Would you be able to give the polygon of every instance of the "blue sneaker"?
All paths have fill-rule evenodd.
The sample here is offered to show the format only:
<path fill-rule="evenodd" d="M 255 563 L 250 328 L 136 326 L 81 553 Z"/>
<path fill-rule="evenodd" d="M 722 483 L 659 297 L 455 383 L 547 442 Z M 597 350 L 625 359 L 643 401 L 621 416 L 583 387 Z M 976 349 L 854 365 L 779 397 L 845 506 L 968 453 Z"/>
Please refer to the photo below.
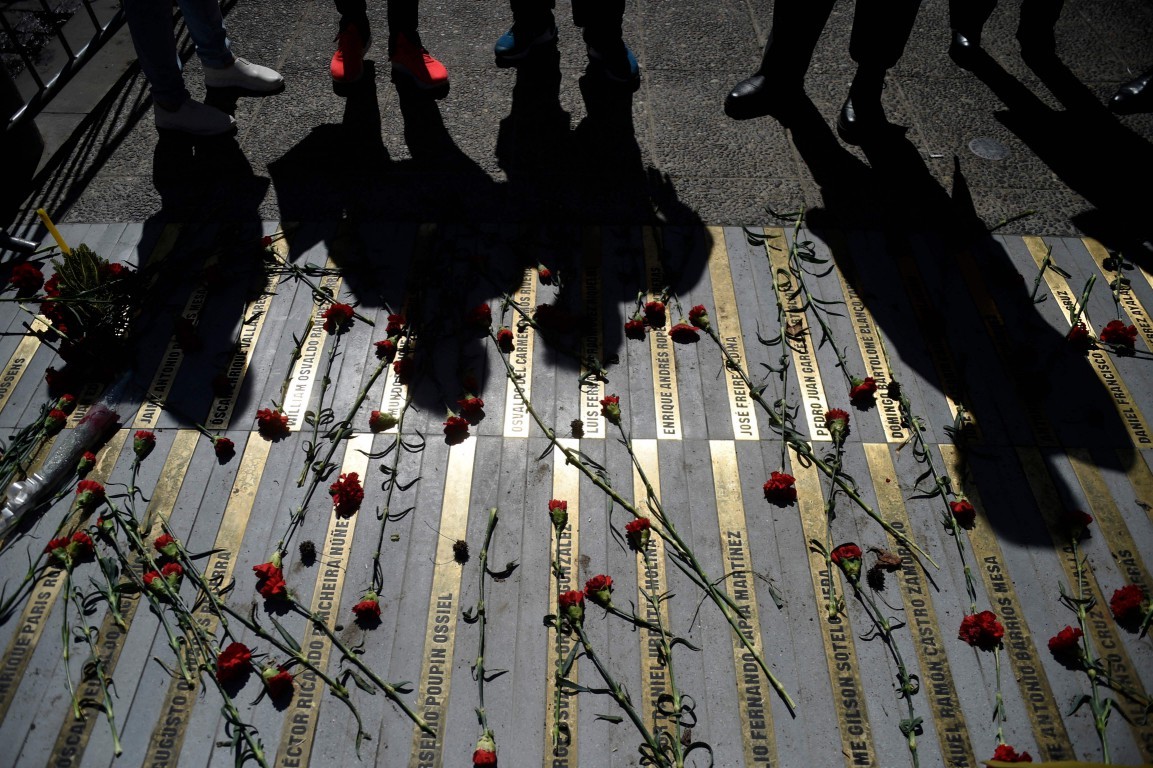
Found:
<path fill-rule="evenodd" d="M 544 45 L 554 44 L 558 36 L 558 31 L 555 24 L 549 23 L 542 29 L 528 29 L 514 23 L 512 27 L 498 39 L 494 47 L 496 62 L 498 66 L 510 66 L 528 57 L 534 48 Z"/>
<path fill-rule="evenodd" d="M 629 85 L 635 88 L 639 85 L 640 79 L 639 65 L 631 49 L 622 40 L 598 49 L 591 44 L 586 47 L 589 59 L 600 64 L 606 78 L 614 82 Z"/>

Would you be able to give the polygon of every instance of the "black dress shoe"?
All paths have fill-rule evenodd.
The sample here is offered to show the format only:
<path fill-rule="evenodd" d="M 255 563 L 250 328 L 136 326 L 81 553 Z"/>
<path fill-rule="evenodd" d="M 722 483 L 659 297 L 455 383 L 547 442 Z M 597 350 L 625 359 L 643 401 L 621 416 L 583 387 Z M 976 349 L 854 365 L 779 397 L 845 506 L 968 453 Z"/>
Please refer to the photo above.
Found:
<path fill-rule="evenodd" d="M 1138 77 L 1121 85 L 1110 101 L 1109 106 L 1110 110 L 1117 114 L 1132 114 L 1153 111 L 1153 68 Z"/>
<path fill-rule="evenodd" d="M 765 75 L 757 73 L 735 85 L 725 99 L 724 110 L 729 117 L 739 120 L 749 119 L 774 114 L 780 114 L 804 92 L 799 85 L 785 84 L 770 81 Z"/>
<path fill-rule="evenodd" d="M 860 145 L 881 135 L 889 125 L 885 118 L 884 113 L 879 103 L 873 104 L 854 104 L 851 95 L 845 101 L 840 111 L 836 125 L 838 134 L 847 144 Z"/>

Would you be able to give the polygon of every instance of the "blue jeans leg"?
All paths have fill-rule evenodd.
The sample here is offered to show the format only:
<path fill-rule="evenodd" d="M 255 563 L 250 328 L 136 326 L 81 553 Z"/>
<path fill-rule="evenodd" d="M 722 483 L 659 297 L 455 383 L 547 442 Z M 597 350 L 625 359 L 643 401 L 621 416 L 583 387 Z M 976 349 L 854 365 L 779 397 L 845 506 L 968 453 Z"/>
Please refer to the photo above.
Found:
<path fill-rule="evenodd" d="M 175 108 L 190 97 L 184 83 L 181 63 L 176 47 L 171 3 L 162 0 L 122 0 L 126 18 L 141 69 L 149 83 L 154 101 L 166 107 Z M 181 10 L 198 54 L 205 66 L 217 68 L 228 66 L 234 60 L 217 0 L 180 0 Z"/>
<path fill-rule="evenodd" d="M 211 68 L 223 68 L 232 64 L 234 59 L 220 9 L 219 0 L 178 0 L 189 33 L 195 45 L 196 51 L 204 66 Z"/>

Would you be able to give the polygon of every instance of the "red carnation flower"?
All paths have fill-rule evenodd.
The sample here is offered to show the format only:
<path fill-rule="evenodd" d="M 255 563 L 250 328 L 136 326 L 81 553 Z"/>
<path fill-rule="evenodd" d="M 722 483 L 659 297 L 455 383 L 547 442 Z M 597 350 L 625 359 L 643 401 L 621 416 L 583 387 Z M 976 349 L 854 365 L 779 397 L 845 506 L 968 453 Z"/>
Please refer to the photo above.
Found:
<path fill-rule="evenodd" d="M 696 343 L 699 339 L 699 333 L 693 326 L 685 323 L 678 323 L 669 330 L 669 335 L 675 343 L 685 344 Z"/>
<path fill-rule="evenodd" d="M 552 285 L 553 281 L 553 275 L 550 269 L 543 265 L 538 265 L 537 269 L 538 271 L 538 277 L 541 284 L 546 285 Z"/>
<path fill-rule="evenodd" d="M 560 593 L 558 600 L 559 610 L 563 614 L 571 621 L 578 624 L 583 621 L 584 609 L 584 592 L 577 590 Z"/>
<path fill-rule="evenodd" d="M 70 394 L 63 394 L 57 399 L 56 408 L 66 414 L 72 414 L 75 409 L 76 403 L 76 397 Z"/>
<path fill-rule="evenodd" d="M 450 445 L 456 445 L 461 443 L 469 437 L 469 424 L 467 420 L 457 415 L 450 415 L 447 420 L 443 423 L 446 443 Z"/>
<path fill-rule="evenodd" d="M 387 336 L 393 336 L 401 334 L 406 330 L 406 320 L 404 316 L 400 314 L 390 314 L 387 319 L 387 323 L 385 331 Z"/>
<path fill-rule="evenodd" d="M 1067 666 L 1078 666 L 1081 658 L 1081 640 L 1084 632 L 1079 628 L 1067 626 L 1048 640 L 1048 647 L 1055 659 Z"/>
<path fill-rule="evenodd" d="M 256 416 L 258 424 L 258 432 L 265 440 L 277 440 L 285 437 L 290 433 L 288 416 L 279 410 L 267 409 L 258 410 Z"/>
<path fill-rule="evenodd" d="M 966 615 L 961 622 L 958 637 L 970 645 L 988 651 L 994 650 L 1000 645 L 1005 630 L 994 613 L 986 610 L 976 614 Z"/>
<path fill-rule="evenodd" d="M 474 768 L 483 767 L 488 767 L 495 768 L 497 765 L 496 744 L 491 731 L 486 731 L 478 741 L 472 758 Z"/>
<path fill-rule="evenodd" d="M 364 491 L 359 480 L 358 473 L 340 474 L 338 481 L 330 485 L 329 492 L 333 499 L 336 513 L 338 517 L 349 517 L 358 511 L 364 498 Z"/>
<path fill-rule="evenodd" d="M 550 517 L 555 528 L 559 531 L 563 530 L 568 521 L 567 502 L 563 500 L 551 499 L 548 504 Z"/>
<path fill-rule="evenodd" d="M 966 529 L 970 529 L 975 525 L 976 513 L 975 509 L 971 503 L 966 499 L 959 499 L 949 503 L 953 518 L 956 520 L 957 524 Z"/>
<path fill-rule="evenodd" d="M 352 611 L 356 616 L 358 621 L 362 623 L 378 621 L 381 614 L 378 596 L 375 592 L 369 591 L 364 596 L 361 601 L 353 606 Z"/>
<path fill-rule="evenodd" d="M 457 401 L 461 416 L 471 424 L 475 424 L 484 418 L 484 403 L 483 399 L 473 396 L 469 396 Z"/>
<path fill-rule="evenodd" d="M 613 425 L 621 425 L 621 412 L 619 404 L 619 397 L 614 395 L 608 395 L 600 401 L 602 408 L 602 416 Z"/>
<path fill-rule="evenodd" d="M 282 666 L 264 666 L 261 671 L 261 676 L 270 696 L 274 699 L 280 699 L 292 694 L 294 687 L 294 676 Z"/>
<path fill-rule="evenodd" d="M 848 579 L 854 583 L 859 579 L 861 566 L 862 550 L 854 543 L 845 543 L 834 548 L 830 554 L 832 562 L 840 566 Z"/>
<path fill-rule="evenodd" d="M 689 322 L 694 326 L 707 331 L 710 327 L 710 319 L 707 310 L 703 305 L 696 305 L 690 309 L 689 316 Z"/>
<path fill-rule="evenodd" d="M 499 350 L 504 353 L 511 353 L 514 348 L 514 335 L 511 329 L 507 327 L 501 327 L 496 336 Z"/>
<path fill-rule="evenodd" d="M 271 561 L 252 567 L 257 577 L 257 592 L 266 599 L 275 599 L 287 597 L 287 587 L 281 567 L 277 562 Z"/>
<path fill-rule="evenodd" d="M 825 426 L 830 432 L 834 442 L 839 443 L 843 442 L 849 431 L 849 415 L 845 410 L 834 408 L 827 411 L 824 416 L 824 422 Z"/>
<path fill-rule="evenodd" d="M 1063 519 L 1065 524 L 1075 538 L 1080 538 L 1088 534 L 1089 527 L 1093 521 L 1093 517 L 1082 510 L 1069 509 L 1064 512 Z"/>
<path fill-rule="evenodd" d="M 223 683 L 235 680 L 242 676 L 247 669 L 252 657 L 250 649 L 244 644 L 237 642 L 233 642 L 218 655 L 216 676 L 218 680 Z"/>
<path fill-rule="evenodd" d="M 390 413 L 375 410 L 370 413 L 369 425 L 372 432 L 382 432 L 394 428 L 398 423 L 398 419 Z"/>
<path fill-rule="evenodd" d="M 875 402 L 875 394 L 877 390 L 877 385 L 873 377 L 868 377 L 861 379 L 852 376 L 849 395 L 851 402 L 858 407 L 863 407 Z"/>
<path fill-rule="evenodd" d="M 608 606 L 611 604 L 611 594 L 613 590 L 613 586 L 612 577 L 601 574 L 593 577 L 586 582 L 584 592 L 585 596 L 597 605 Z"/>
<path fill-rule="evenodd" d="M 411 357 L 403 357 L 394 361 L 393 365 L 393 369 L 396 380 L 403 384 L 407 385 L 411 380 L 415 369 L 415 365 Z"/>
<path fill-rule="evenodd" d="M 466 323 L 471 327 L 483 331 L 491 327 L 492 319 L 492 314 L 491 307 L 486 303 L 482 303 L 471 310 L 466 317 Z"/>
<path fill-rule="evenodd" d="M 92 509 L 104 502 L 106 498 L 106 494 L 104 486 L 99 482 L 92 480 L 81 480 L 78 484 L 76 490 L 77 494 L 76 503 L 79 508 L 86 510 Z"/>
<path fill-rule="evenodd" d="M 663 328 L 666 323 L 666 308 L 664 303 L 658 300 L 646 302 L 643 308 L 645 319 L 648 325 L 653 328 Z"/>
<path fill-rule="evenodd" d="M 397 349 L 396 343 L 391 339 L 385 339 L 374 343 L 376 357 L 381 360 L 390 361 L 394 359 Z"/>
<path fill-rule="evenodd" d="M 641 517 L 633 520 L 626 524 L 625 528 L 626 532 L 626 539 L 630 547 L 633 551 L 640 552 L 644 550 L 650 540 L 651 534 L 651 526 L 650 522 L 647 518 Z"/>
<path fill-rule="evenodd" d="M 788 504 L 797 501 L 797 491 L 795 487 L 795 477 L 785 473 L 773 471 L 769 480 L 764 483 L 763 488 L 765 497 L 768 502 L 780 505 Z"/>
<path fill-rule="evenodd" d="M 61 294 L 59 287 L 60 277 L 54 272 L 43 285 L 45 295 L 51 298 L 58 298 Z"/>
<path fill-rule="evenodd" d="M 9 278 L 9 283 L 16 288 L 18 295 L 23 296 L 28 296 L 35 293 L 43 287 L 45 282 L 41 267 L 25 262 L 15 265 Z"/>
<path fill-rule="evenodd" d="M 1027 751 L 1019 753 L 1012 747 L 1006 744 L 1002 744 L 997 746 L 991 759 L 997 761 L 1015 763 L 1029 763 L 1033 762 L 1031 755 Z"/>
<path fill-rule="evenodd" d="M 272 246 L 273 242 L 273 238 L 269 235 L 266 235 L 261 238 L 261 247 L 268 248 Z"/>
<path fill-rule="evenodd" d="M 143 460 L 151 453 L 155 446 L 156 442 L 156 437 L 153 432 L 144 430 L 135 431 L 133 447 L 134 452 L 138 460 Z"/>
<path fill-rule="evenodd" d="M 165 533 L 153 541 L 154 548 L 160 553 L 167 557 L 174 558 L 178 556 L 180 550 L 178 541 L 169 534 Z"/>
<path fill-rule="evenodd" d="M 337 334 L 347 331 L 353 317 L 354 311 L 353 307 L 347 304 L 339 303 L 332 303 L 324 312 L 322 316 L 324 319 L 324 330 L 330 334 Z"/>
<path fill-rule="evenodd" d="M 84 476 L 93 469 L 96 463 L 97 459 L 96 455 L 90 451 L 86 451 L 82 456 L 78 464 L 77 472 L 80 476 Z"/>
<path fill-rule="evenodd" d="M 1066 338 L 1071 347 L 1075 350 L 1083 354 L 1093 348 L 1094 340 L 1083 322 L 1078 322 L 1076 325 L 1072 326 Z"/>
<path fill-rule="evenodd" d="M 232 458 L 235 454 L 235 445 L 233 441 L 226 437 L 218 436 L 213 439 L 213 449 L 219 461 L 226 462 Z"/>
<path fill-rule="evenodd" d="M 645 322 L 638 317 L 627 320 L 624 326 L 626 337 L 630 339 L 643 341 L 645 338 Z"/>
<path fill-rule="evenodd" d="M 1101 341 L 1121 347 L 1130 350 L 1134 349 L 1137 336 L 1137 330 L 1133 325 L 1127 326 L 1120 320 L 1112 320 L 1104 327 L 1099 334 Z"/>
<path fill-rule="evenodd" d="M 85 531 L 78 531 L 71 537 L 61 537 L 50 540 L 44 550 L 47 554 L 63 566 L 70 569 L 73 565 L 91 560 L 95 553 L 94 544 L 90 536 Z"/>
<path fill-rule="evenodd" d="M 131 274 L 131 272 L 125 265 L 118 263 L 106 263 L 101 265 L 99 269 L 100 277 L 103 282 L 108 282 L 121 279 Z"/>
<path fill-rule="evenodd" d="M 1145 609 L 1145 601 L 1146 595 L 1144 589 L 1138 584 L 1129 584 L 1115 591 L 1110 600 L 1110 609 L 1117 622 L 1123 624 L 1131 624 L 1141 619 Z"/>
<path fill-rule="evenodd" d="M 54 435 L 58 433 L 63 429 L 67 422 L 68 415 L 63 411 L 57 408 L 52 408 L 45 418 L 43 424 L 44 428 L 49 435 Z"/>

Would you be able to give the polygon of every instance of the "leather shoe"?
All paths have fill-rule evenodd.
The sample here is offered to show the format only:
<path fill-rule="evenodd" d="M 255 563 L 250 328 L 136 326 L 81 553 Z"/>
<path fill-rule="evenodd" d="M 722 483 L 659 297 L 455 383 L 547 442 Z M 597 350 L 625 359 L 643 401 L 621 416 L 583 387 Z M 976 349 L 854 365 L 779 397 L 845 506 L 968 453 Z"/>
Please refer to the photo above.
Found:
<path fill-rule="evenodd" d="M 804 92 L 799 85 L 783 85 L 779 83 L 771 83 L 765 75 L 757 73 L 735 85 L 725 99 L 724 110 L 729 117 L 739 120 L 750 119 L 783 112 L 791 102 L 798 98 Z"/>
<path fill-rule="evenodd" d="M 1109 106 L 1110 110 L 1117 114 L 1132 114 L 1153 111 L 1153 68 L 1138 77 L 1121 85 L 1110 101 Z"/>
<path fill-rule="evenodd" d="M 836 125 L 838 134 L 847 144 L 860 145 L 880 135 L 888 124 L 879 103 L 855 105 L 851 95 L 845 101 L 840 111 Z"/>

